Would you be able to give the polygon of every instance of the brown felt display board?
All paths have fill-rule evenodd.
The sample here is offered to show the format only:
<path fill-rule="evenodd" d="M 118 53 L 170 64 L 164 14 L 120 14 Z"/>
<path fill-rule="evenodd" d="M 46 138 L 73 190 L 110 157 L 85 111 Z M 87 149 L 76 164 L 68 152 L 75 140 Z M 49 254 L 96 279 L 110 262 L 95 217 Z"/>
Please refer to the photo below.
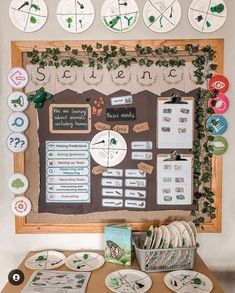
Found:
<path fill-rule="evenodd" d="M 157 182 L 156 177 L 156 156 L 160 153 L 170 153 L 173 149 L 158 149 L 156 145 L 157 119 L 157 102 L 156 95 L 150 92 L 146 91 L 133 95 L 133 104 L 130 106 L 136 110 L 136 120 L 126 121 L 107 121 L 106 116 L 106 109 L 116 109 L 111 104 L 111 97 L 129 96 L 131 93 L 123 91 L 115 92 L 110 98 L 94 90 L 91 90 L 82 94 L 78 94 L 70 90 L 66 90 L 54 95 L 52 99 L 45 102 L 44 107 L 38 110 L 39 127 L 38 132 L 39 137 L 40 177 L 40 185 L 39 212 L 48 212 L 60 214 L 79 214 L 112 210 L 142 210 L 153 211 L 167 209 L 191 210 L 197 208 L 190 205 L 181 205 L 177 206 L 169 205 L 158 205 L 156 201 L 156 186 Z M 45 146 L 47 141 L 56 141 L 60 142 L 65 141 L 69 142 L 73 141 L 84 142 L 91 141 L 94 135 L 98 133 L 94 125 L 99 122 L 108 123 L 112 128 L 117 124 L 121 125 L 128 124 L 130 129 L 128 134 L 122 134 L 127 144 L 127 154 L 125 158 L 116 168 L 124 170 L 129 169 L 138 169 L 137 164 L 140 161 L 131 159 L 132 154 L 131 143 L 134 141 L 151 141 L 153 145 L 152 150 L 145 150 L 153 153 L 152 160 L 144 161 L 155 167 L 152 174 L 146 174 L 147 185 L 146 208 L 137 208 L 133 207 L 129 208 L 124 207 L 106 207 L 102 206 L 102 198 L 108 199 L 102 196 L 102 187 L 101 185 L 102 175 L 93 175 L 91 178 L 91 203 L 64 203 L 46 202 L 46 166 L 46 162 L 45 158 L 46 154 Z M 51 133 L 49 130 L 50 109 L 53 107 L 58 109 L 61 104 L 64 107 L 65 102 L 73 107 L 78 103 L 84 104 L 88 98 L 91 105 L 102 96 L 104 101 L 104 108 L 101 116 L 92 115 L 92 129 L 91 133 L 84 133 L 80 135 L 66 133 L 66 137 L 63 133 Z M 134 125 L 146 122 L 149 124 L 149 130 L 144 132 L 136 133 L 133 131 Z M 125 187 L 125 175 L 119 177 L 107 177 L 111 179 L 123 180 L 123 185 L 120 189 L 130 189 L 135 190 L 139 188 L 130 188 Z M 193 92 L 184 94 L 184 93 L 177 91 L 181 96 L 193 96 L 197 99 L 198 89 Z M 175 91 L 174 89 L 161 94 L 170 98 Z M 181 149 L 176 149 L 180 154 L 191 153 L 191 150 Z M 97 165 L 94 160 L 91 160 L 91 169 Z M 117 196 L 112 196 L 111 199 L 121 199 Z M 129 110 L 129 106 L 125 108 Z M 122 199 L 126 197 L 122 196 Z"/>
<path fill-rule="evenodd" d="M 33 205 L 33 211 L 27 218 L 16 218 L 16 231 L 19 233 L 45 233 L 94 232 L 99 232 L 103 231 L 103 227 L 106 223 L 119 222 L 125 221 L 131 223 L 134 229 L 144 230 L 152 223 L 168 222 L 175 218 L 190 220 L 190 211 L 172 210 L 161 211 L 164 207 L 156 206 L 152 209 L 151 205 L 156 201 L 156 196 L 150 197 L 152 198 L 147 204 L 147 209 L 150 212 L 130 211 L 122 210 L 113 212 L 102 209 L 91 210 L 92 213 L 84 215 L 64 215 L 53 214 L 51 208 L 47 206 L 46 208 L 40 197 L 40 208 L 43 213 L 38 213 L 37 205 L 38 203 L 38 195 L 43 193 L 43 184 L 38 184 L 43 182 L 43 172 L 39 172 L 39 168 L 43 165 L 39 164 L 38 147 L 40 154 L 44 155 L 44 146 L 38 138 L 37 133 L 38 124 L 36 111 L 31 104 L 26 113 L 30 119 L 30 126 L 26 133 L 29 138 L 29 148 L 25 153 L 15 154 L 15 172 L 25 173 L 31 183 L 26 195 L 31 198 Z M 81 50 L 81 45 L 85 42 L 71 42 L 63 41 L 59 42 L 12 42 L 12 66 L 21 66 L 27 64 L 23 64 L 23 53 L 28 51 L 35 47 L 42 51 L 48 47 L 58 47 L 62 50 L 66 44 Z M 220 231 L 221 227 L 221 158 L 215 157 L 213 160 L 213 173 L 212 188 L 216 195 L 215 202 L 217 209 L 217 217 L 215 221 L 204 224 L 205 231 L 211 232 Z M 119 46 L 124 46 L 131 52 L 137 43 L 146 46 L 160 46 L 164 45 L 171 46 L 177 46 L 179 50 L 183 50 L 184 45 L 188 43 L 198 44 L 197 40 L 177 41 L 113 41 L 112 43 Z M 134 123 L 141 122 L 150 121 L 149 137 L 152 131 L 156 131 L 156 94 L 147 91 L 143 94 L 148 97 L 144 103 L 151 103 L 155 100 L 154 107 L 148 106 L 153 115 L 143 112 L 139 119 L 137 109 L 137 120 L 128 122 L 130 129 Z M 222 73 L 223 69 L 223 40 L 204 40 L 202 45 L 210 44 L 217 52 L 217 58 L 216 62 L 219 66 L 217 71 Z M 39 132 L 45 130 L 47 132 L 49 125 L 49 112 L 46 116 L 48 119 L 44 120 L 44 125 L 40 119 L 40 111 L 49 111 L 49 107 L 45 107 L 39 110 Z M 155 169 L 151 176 L 147 178 L 151 194 L 155 193 L 155 184 L 151 184 L 151 180 L 156 180 Z M 69 95 L 72 101 L 60 99 L 58 93 L 58 100 L 56 97 L 56 103 L 63 104 L 73 104 L 73 94 Z M 79 98 L 79 104 L 87 104 L 86 98 L 88 93 L 84 93 Z M 106 96 L 93 90 L 89 94 L 91 97 Z M 180 93 L 185 96 L 195 96 L 197 89 L 193 92 L 187 93 Z M 161 96 L 170 96 L 174 90 L 161 93 Z M 55 140 L 61 140 L 62 134 L 53 134 Z M 139 138 L 145 140 L 147 132 L 140 134 Z M 75 140 L 69 136 L 73 134 L 66 134 L 66 141 Z M 114 96 L 130 94 L 124 91 L 115 94 Z M 136 93 L 136 97 L 140 99 L 143 93 Z M 112 125 L 119 124 L 126 124 L 125 122 L 119 123 L 107 122 Z M 186 151 L 179 150 L 179 152 L 190 153 L 190 150 Z M 94 182 L 93 189 L 100 184 Z M 79 209 L 75 204 L 76 213 L 79 213 Z M 88 41 L 84 43 L 95 44 L 95 42 Z M 128 164 L 128 153 L 127 158 L 123 163 Z M 111 44 L 110 40 L 102 43 Z M 93 128 L 91 131 L 91 138 L 94 131 Z M 100 182 L 98 175 L 96 180 Z M 191 209 L 193 207 L 182 207 Z M 169 152 L 173 150 L 163 150 Z M 88 208 L 85 212 L 90 212 Z M 63 213 L 67 211 L 62 209 Z M 85 136 L 89 134 L 81 134 Z M 94 125 L 95 121 L 91 123 Z"/>

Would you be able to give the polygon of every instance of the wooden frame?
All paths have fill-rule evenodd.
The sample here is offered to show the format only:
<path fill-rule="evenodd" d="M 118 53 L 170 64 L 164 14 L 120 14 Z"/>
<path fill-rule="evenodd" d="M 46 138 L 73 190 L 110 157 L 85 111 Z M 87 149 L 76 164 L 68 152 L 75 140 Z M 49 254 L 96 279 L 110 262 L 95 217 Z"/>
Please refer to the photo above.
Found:
<path fill-rule="evenodd" d="M 216 71 L 219 74 L 223 74 L 224 39 L 210 39 L 200 40 L 188 39 L 186 40 L 135 40 L 131 41 L 127 40 L 113 41 L 109 40 L 105 41 L 101 41 L 103 45 L 113 45 L 125 47 L 127 51 L 133 51 L 136 45 L 155 47 L 164 46 L 176 46 L 179 51 L 184 51 L 185 45 L 188 44 L 203 46 L 210 44 L 216 52 L 216 58 L 215 62 L 219 65 Z M 93 233 L 102 233 L 105 225 L 110 224 L 111 223 L 63 224 L 38 223 L 36 224 L 27 222 L 27 218 L 16 217 L 16 233 L 82 233 L 86 232 Z M 40 51 L 43 51 L 47 48 L 59 48 L 62 52 L 66 44 L 81 51 L 82 51 L 81 45 L 85 43 L 90 44 L 95 47 L 97 41 L 84 41 L 13 41 L 11 45 L 12 53 L 12 67 L 23 67 L 23 53 L 29 51 L 35 48 Z M 214 207 L 216 207 L 216 219 L 210 222 L 204 223 L 204 229 L 199 228 L 199 232 L 221 232 L 222 220 L 222 157 L 215 156 L 212 160 L 212 170 L 213 174 L 211 184 L 212 190 L 215 194 L 215 198 Z M 18 173 L 25 173 L 25 160 L 24 153 L 14 153 L 14 171 Z M 146 231 L 150 223 L 130 223 L 133 230 Z M 154 225 L 162 224 L 159 220 L 154 223 Z"/>

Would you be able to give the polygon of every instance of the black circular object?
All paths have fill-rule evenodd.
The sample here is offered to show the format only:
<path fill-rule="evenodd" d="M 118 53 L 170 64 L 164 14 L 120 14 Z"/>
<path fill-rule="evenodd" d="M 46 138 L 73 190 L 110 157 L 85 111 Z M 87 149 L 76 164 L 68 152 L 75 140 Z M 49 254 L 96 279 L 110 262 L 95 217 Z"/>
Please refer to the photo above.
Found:
<path fill-rule="evenodd" d="M 15 269 L 16 270 L 12 270 L 8 275 L 8 279 L 11 284 L 15 286 L 17 286 L 23 283 L 24 279 L 24 274 L 21 270 Z"/>

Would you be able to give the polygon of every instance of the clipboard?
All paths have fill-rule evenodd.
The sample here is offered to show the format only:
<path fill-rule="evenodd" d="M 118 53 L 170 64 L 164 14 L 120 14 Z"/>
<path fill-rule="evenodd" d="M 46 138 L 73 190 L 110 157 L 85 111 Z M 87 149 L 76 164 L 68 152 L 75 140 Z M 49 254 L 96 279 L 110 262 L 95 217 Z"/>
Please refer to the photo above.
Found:
<path fill-rule="evenodd" d="M 185 205 L 192 205 L 193 197 L 193 155 L 189 154 L 180 154 L 175 151 L 170 154 L 159 154 L 157 157 L 157 204 L 160 205 L 180 206 Z"/>
<path fill-rule="evenodd" d="M 193 145 L 194 135 L 194 97 L 182 97 L 175 93 L 172 97 L 161 97 L 157 98 L 157 135 L 157 139 L 156 144 L 159 149 L 192 149 Z"/>

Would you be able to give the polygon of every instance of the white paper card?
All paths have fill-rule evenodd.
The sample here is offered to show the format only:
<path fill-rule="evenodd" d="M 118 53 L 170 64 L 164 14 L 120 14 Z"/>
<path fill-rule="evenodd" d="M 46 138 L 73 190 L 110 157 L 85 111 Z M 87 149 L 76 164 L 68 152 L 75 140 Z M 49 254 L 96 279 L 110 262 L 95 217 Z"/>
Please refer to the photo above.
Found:
<path fill-rule="evenodd" d="M 123 196 L 123 189 L 111 188 L 113 189 L 109 188 L 103 188 L 102 191 L 102 196 L 121 197 Z"/>
<path fill-rule="evenodd" d="M 125 207 L 132 208 L 140 208 L 144 209 L 146 207 L 146 203 L 145 201 L 133 200 L 125 200 Z"/>
<path fill-rule="evenodd" d="M 157 144 L 159 149 L 191 149 L 193 145 L 193 106 L 194 100 L 187 100 L 185 104 L 176 104 L 166 103 L 166 100 L 158 100 L 158 127 Z"/>
<path fill-rule="evenodd" d="M 90 202 L 90 163 L 89 142 L 74 142 L 46 141 L 46 202 L 68 202 L 70 203 L 75 202 Z"/>
<path fill-rule="evenodd" d="M 157 203 L 167 205 L 188 205 L 192 204 L 192 157 L 182 157 L 186 160 L 172 161 L 167 161 L 167 156 L 158 156 L 157 159 Z"/>
<path fill-rule="evenodd" d="M 132 152 L 132 160 L 152 160 L 153 156 L 152 152 Z"/>
<path fill-rule="evenodd" d="M 103 186 L 116 187 L 122 187 L 123 183 L 123 180 L 117 179 L 115 179 L 103 178 L 101 182 L 102 187 Z"/>
<path fill-rule="evenodd" d="M 133 103 L 133 99 L 131 95 L 129 96 L 115 97 L 111 98 L 111 105 L 114 106 L 124 105 L 131 104 Z"/>
<path fill-rule="evenodd" d="M 126 179 L 125 182 L 125 186 L 128 187 L 132 187 L 145 188 L 146 186 L 146 180 L 144 179 Z"/>
<path fill-rule="evenodd" d="M 122 177 L 123 175 L 123 170 L 121 169 L 114 169 L 108 168 L 107 171 L 102 174 L 104 177 Z"/>
<path fill-rule="evenodd" d="M 125 172 L 125 177 L 136 178 L 144 178 L 146 177 L 146 173 L 138 169 L 126 169 Z"/>
<path fill-rule="evenodd" d="M 133 141 L 131 144 L 131 149 L 134 150 L 151 150 L 153 146 L 152 141 Z"/>
<path fill-rule="evenodd" d="M 123 207 L 123 200 L 121 199 L 103 199 L 102 202 L 102 206 L 107 207 L 115 207 L 120 208 L 118 207 Z"/>
<path fill-rule="evenodd" d="M 145 199 L 147 195 L 146 191 L 144 190 L 136 190 L 126 189 L 125 192 L 125 197 L 134 198 Z"/>

